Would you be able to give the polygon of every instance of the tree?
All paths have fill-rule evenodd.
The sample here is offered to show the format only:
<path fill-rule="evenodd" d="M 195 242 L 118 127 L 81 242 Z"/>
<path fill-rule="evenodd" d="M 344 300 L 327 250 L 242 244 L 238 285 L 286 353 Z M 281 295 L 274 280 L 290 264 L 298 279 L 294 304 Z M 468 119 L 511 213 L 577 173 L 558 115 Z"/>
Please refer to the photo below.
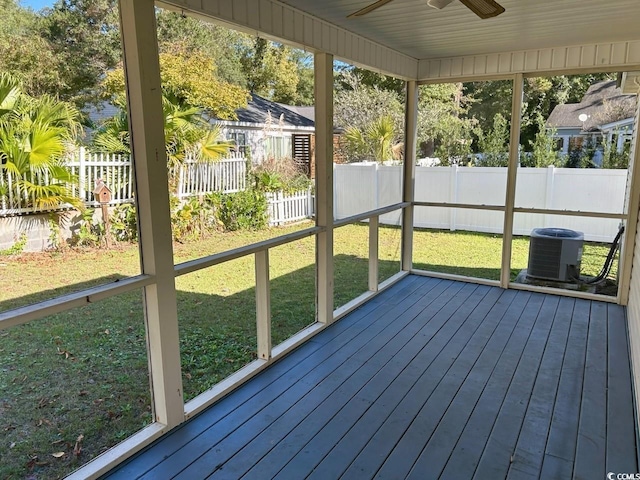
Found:
<path fill-rule="evenodd" d="M 400 79 L 357 67 L 342 67 L 342 71 L 348 70 L 358 79 L 359 84 L 369 87 L 381 90 L 395 92 L 400 97 L 404 95 L 405 91 L 405 82 Z M 348 88 L 348 84 L 342 83 L 341 88 Z M 341 79 L 339 76 L 338 80 L 340 83 Z"/>
<path fill-rule="evenodd" d="M 216 72 L 219 79 L 231 84 L 246 88 L 247 80 L 244 74 L 240 60 L 242 46 L 250 42 L 250 36 L 240 32 L 171 11 L 157 9 L 156 12 L 158 41 L 160 52 L 174 52 L 177 44 L 188 54 L 196 52 L 205 56 L 212 60 L 216 67 Z"/>
<path fill-rule="evenodd" d="M 559 155 L 555 148 L 555 141 L 553 137 L 554 133 L 553 130 L 548 130 L 546 127 L 545 118 L 539 113 L 536 119 L 537 133 L 536 133 L 533 141 L 530 141 L 531 151 L 531 163 L 533 167 L 541 168 L 551 166 L 551 165 L 558 166 L 560 162 Z"/>
<path fill-rule="evenodd" d="M 170 181 L 171 185 L 175 186 L 176 176 L 180 165 L 190 156 L 197 161 L 215 161 L 226 155 L 233 143 L 221 140 L 221 129 L 219 125 L 211 125 L 203 118 L 201 110 L 195 107 L 184 107 L 175 97 L 163 96 L 163 111 L 165 142 Z M 120 114 L 107 120 L 104 124 L 100 126 L 93 139 L 93 146 L 98 149 L 112 153 L 131 153 L 130 137 L 127 113 L 123 109 Z"/>
<path fill-rule="evenodd" d="M 464 93 L 462 84 L 442 84 L 421 86 L 418 113 L 418 143 L 422 154 L 428 156 L 437 156 L 443 165 L 463 163 L 471 152 L 472 136 L 476 123 L 475 119 L 467 117 L 469 99 Z"/>
<path fill-rule="evenodd" d="M 467 82 L 463 86 L 465 95 L 468 99 L 469 106 L 467 116 L 476 119 L 480 130 L 484 132 L 488 132 L 492 129 L 496 115 L 500 115 L 505 119 L 509 119 L 511 115 L 511 110 L 513 86 L 511 81 L 504 80 L 498 81 Z"/>
<path fill-rule="evenodd" d="M 32 200 L 36 207 L 56 206 L 62 203 L 70 203 L 78 206 L 79 200 L 72 195 L 71 185 L 75 180 L 63 163 L 62 159 L 67 147 L 75 138 L 79 130 L 79 111 L 73 106 L 47 94 L 35 99 L 24 92 L 20 83 L 16 78 L 5 73 L 0 75 L 0 173 L 13 178 L 15 185 L 14 193 Z M 40 183 L 39 178 L 48 180 Z M 3 191 L 0 195 L 5 195 L 9 192 Z"/>
<path fill-rule="evenodd" d="M 16 78 L 20 79 L 24 92 L 30 95 L 37 96 L 47 93 L 55 95 L 57 91 L 63 87 L 64 83 L 60 75 L 60 60 L 55 54 L 48 41 L 41 36 L 40 28 L 41 18 L 31 10 L 23 8 L 14 0 L 0 0 L 0 9 L 3 13 L 0 17 L 0 71 L 9 72 Z"/>
<path fill-rule="evenodd" d="M 345 134 L 345 138 L 347 142 L 347 151 L 351 159 L 358 160 L 372 158 L 376 161 L 380 162 L 392 159 L 395 155 L 393 149 L 398 137 L 393 121 L 389 116 L 383 116 L 374 121 L 363 130 L 353 126 L 346 129 Z"/>
<path fill-rule="evenodd" d="M 373 124 L 383 117 L 389 117 L 394 127 L 394 132 L 404 132 L 404 107 L 395 92 L 383 90 L 375 87 L 370 87 L 361 84 L 353 73 L 346 71 L 339 74 L 340 82 L 345 87 L 335 92 L 334 109 L 334 124 L 345 129 L 352 127 L 364 132 Z"/>
<path fill-rule="evenodd" d="M 503 167 L 508 165 L 509 156 L 508 152 L 509 132 L 507 122 L 504 116 L 499 113 L 494 116 L 493 127 L 485 134 L 480 128 L 478 131 L 478 137 L 479 153 L 482 154 L 482 159 L 477 163 L 481 166 L 494 167 Z"/>
<path fill-rule="evenodd" d="M 64 100 L 74 101 L 79 106 L 95 100 L 95 91 L 102 76 L 116 66 L 121 57 L 121 51 L 117 0 L 58 0 L 50 10 L 46 11 L 42 19 L 42 37 L 48 41 L 55 57 L 59 60 L 58 69 L 62 84 L 56 93 Z"/>
<path fill-rule="evenodd" d="M 193 107 L 201 110 L 211 116 L 221 119 L 236 119 L 236 110 L 247 105 L 248 92 L 242 88 L 219 79 L 217 75 L 217 69 L 213 61 L 201 52 L 186 52 L 181 45 L 174 45 L 172 50 L 160 54 L 160 62 L 163 94 L 185 108 Z M 102 98 L 122 107 L 125 103 L 124 92 L 124 68 L 117 68 L 107 73 L 101 85 Z"/>
<path fill-rule="evenodd" d="M 621 151 L 618 151 L 616 142 L 610 141 L 605 137 L 603 144 L 603 148 L 602 169 L 626 169 L 629 167 L 629 163 L 631 142 L 625 142 Z M 616 132 L 619 135 L 623 132 Z"/>
<path fill-rule="evenodd" d="M 289 47 L 259 37 L 241 47 L 241 62 L 247 81 L 247 86 L 250 91 L 270 100 L 282 103 L 298 105 L 303 104 L 309 104 L 312 99 L 313 71 L 309 56 Z"/>

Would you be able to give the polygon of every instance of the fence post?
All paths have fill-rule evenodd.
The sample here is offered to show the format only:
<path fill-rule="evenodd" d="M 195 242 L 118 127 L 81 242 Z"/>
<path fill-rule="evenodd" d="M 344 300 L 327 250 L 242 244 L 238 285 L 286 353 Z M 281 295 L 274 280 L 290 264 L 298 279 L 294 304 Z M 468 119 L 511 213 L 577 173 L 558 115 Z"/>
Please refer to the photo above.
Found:
<path fill-rule="evenodd" d="M 277 207 L 278 215 L 277 213 L 278 220 L 278 224 L 281 225 L 283 224 L 286 217 L 285 216 L 285 209 L 284 192 L 279 190 L 276 194 L 277 203 Z"/>
<path fill-rule="evenodd" d="M 179 167 L 178 185 L 177 190 L 177 195 L 181 200 L 183 192 L 184 188 L 184 176 L 185 164 L 181 163 Z"/>
<path fill-rule="evenodd" d="M 337 177 L 336 173 L 337 169 L 336 167 L 336 163 L 332 163 L 333 173 L 333 219 L 339 218 L 340 214 L 340 210 L 339 205 L 337 193 Z"/>
<path fill-rule="evenodd" d="M 457 164 L 451 165 L 450 182 L 450 203 L 457 203 L 458 199 L 458 174 L 459 170 Z M 456 231 L 456 216 L 457 212 L 455 208 L 451 208 L 450 213 L 450 231 Z"/>
<path fill-rule="evenodd" d="M 85 156 L 86 154 L 85 147 L 80 146 L 79 151 L 79 162 L 78 160 L 79 166 L 79 195 L 80 199 L 84 202 L 92 199 L 86 199 L 86 183 L 85 160 Z"/>
<path fill-rule="evenodd" d="M 307 189 L 307 210 L 306 214 L 307 218 L 312 218 L 314 215 L 314 206 L 313 201 L 312 190 L 310 186 Z"/>
<path fill-rule="evenodd" d="M 7 195 L 2 195 L 0 198 L 1 202 L 0 207 L 3 211 L 7 209 L 7 203 L 6 201 L 10 192 L 9 192 L 7 188 Z M 5 170 L 1 170 L 3 171 L 0 171 L 0 187 L 4 187 L 6 182 L 5 183 L 4 174 Z"/>
<path fill-rule="evenodd" d="M 546 191 L 544 207 L 546 209 L 553 209 L 554 189 L 555 173 L 555 169 L 554 165 L 550 165 L 547 167 L 546 178 Z M 553 218 L 549 215 L 544 215 L 544 226 L 548 228 L 550 218 Z"/>

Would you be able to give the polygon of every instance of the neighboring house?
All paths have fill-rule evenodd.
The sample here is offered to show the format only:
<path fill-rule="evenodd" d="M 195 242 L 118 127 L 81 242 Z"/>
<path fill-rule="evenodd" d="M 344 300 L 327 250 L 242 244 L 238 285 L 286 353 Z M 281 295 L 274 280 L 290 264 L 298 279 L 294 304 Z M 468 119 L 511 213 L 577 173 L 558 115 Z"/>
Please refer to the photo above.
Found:
<path fill-rule="evenodd" d="M 97 127 L 109 119 L 120 114 L 120 108 L 106 101 L 102 101 L 99 105 L 89 105 L 83 112 L 86 116 L 90 124 L 84 127 L 83 138 L 83 142 L 88 145 L 92 140 Z"/>
<path fill-rule="evenodd" d="M 234 121 L 216 119 L 215 121 L 223 126 L 223 133 L 227 139 L 235 142 L 239 151 L 249 154 L 253 163 L 260 163 L 270 157 L 290 157 L 296 159 L 306 173 L 312 177 L 314 171 L 315 157 L 315 106 L 293 106 L 270 101 L 256 94 L 252 94 L 247 107 L 236 111 L 238 119 Z M 334 161 L 338 163 L 345 163 L 341 153 L 340 138 L 341 129 L 334 129 Z"/>
<path fill-rule="evenodd" d="M 260 163 L 270 157 L 278 158 L 285 157 L 296 158 L 308 174 L 310 170 L 312 153 L 312 137 L 315 131 L 314 121 L 298 113 L 292 109 L 301 107 L 291 107 L 273 102 L 252 93 L 247 107 L 237 110 L 237 120 L 224 120 L 216 119 L 215 122 L 223 126 L 223 133 L 228 140 L 234 140 L 238 150 L 249 155 L 253 163 Z"/>
<path fill-rule="evenodd" d="M 596 146 L 594 161 L 597 165 L 602 159 L 603 142 L 616 145 L 617 152 L 622 152 L 626 142 L 630 142 L 632 137 L 634 124 L 634 114 L 636 106 L 636 95 L 625 95 L 618 86 L 616 80 L 599 82 L 590 86 L 580 103 L 559 105 L 554 108 L 547 121 L 547 127 L 554 130 L 553 134 L 557 141 L 557 147 L 560 152 L 566 155 L 573 150 L 588 146 Z"/>
<path fill-rule="evenodd" d="M 296 159 L 307 175 L 313 175 L 315 160 L 314 155 L 315 147 L 315 106 L 293 106 L 270 101 L 253 93 L 246 107 L 236 111 L 237 120 L 226 120 L 211 118 L 211 123 L 222 125 L 222 133 L 227 140 L 233 140 L 238 151 L 249 156 L 255 165 L 270 157 L 278 158 L 287 157 Z M 98 125 L 119 113 L 119 108 L 107 102 L 103 102 L 100 106 L 88 108 L 87 113 L 92 125 Z M 334 162 L 344 163 L 340 141 L 340 128 L 334 131 Z M 94 133 L 92 127 L 85 127 L 85 142 L 90 142 Z"/>

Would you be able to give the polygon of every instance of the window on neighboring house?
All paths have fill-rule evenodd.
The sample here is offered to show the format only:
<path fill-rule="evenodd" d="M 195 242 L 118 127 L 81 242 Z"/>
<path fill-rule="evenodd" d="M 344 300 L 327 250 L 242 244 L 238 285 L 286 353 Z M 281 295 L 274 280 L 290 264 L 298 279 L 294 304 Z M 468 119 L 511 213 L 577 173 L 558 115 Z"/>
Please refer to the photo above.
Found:
<path fill-rule="evenodd" d="M 564 139 L 561 137 L 557 137 L 559 138 L 555 138 L 555 151 L 562 151 L 563 149 L 564 143 Z"/>
<path fill-rule="evenodd" d="M 247 142 L 246 133 L 242 132 L 228 132 L 228 140 L 234 141 L 236 148 L 236 150 L 242 154 L 246 154 L 247 146 Z"/>
<path fill-rule="evenodd" d="M 291 137 L 287 136 L 270 136 L 272 135 L 266 137 L 265 144 L 265 153 L 267 157 L 272 157 L 277 159 L 285 157 L 292 157 L 292 152 Z"/>
<path fill-rule="evenodd" d="M 572 151 L 578 150 L 582 149 L 584 142 L 584 138 L 582 137 L 571 137 L 570 139 L 569 146 L 569 150 Z"/>

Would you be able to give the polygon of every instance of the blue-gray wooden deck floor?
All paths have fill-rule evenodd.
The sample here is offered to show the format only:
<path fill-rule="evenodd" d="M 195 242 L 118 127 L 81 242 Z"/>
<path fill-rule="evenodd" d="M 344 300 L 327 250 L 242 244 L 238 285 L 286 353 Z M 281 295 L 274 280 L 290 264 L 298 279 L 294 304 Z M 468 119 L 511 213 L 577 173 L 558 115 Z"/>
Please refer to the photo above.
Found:
<path fill-rule="evenodd" d="M 636 439 L 624 308 L 611 304 L 427 278 L 410 276 L 332 326 L 193 419 L 167 435 L 109 474 L 108 478 L 253 479 L 366 479 L 370 478 L 523 479 L 605 479 L 607 472 L 637 472 Z"/>

